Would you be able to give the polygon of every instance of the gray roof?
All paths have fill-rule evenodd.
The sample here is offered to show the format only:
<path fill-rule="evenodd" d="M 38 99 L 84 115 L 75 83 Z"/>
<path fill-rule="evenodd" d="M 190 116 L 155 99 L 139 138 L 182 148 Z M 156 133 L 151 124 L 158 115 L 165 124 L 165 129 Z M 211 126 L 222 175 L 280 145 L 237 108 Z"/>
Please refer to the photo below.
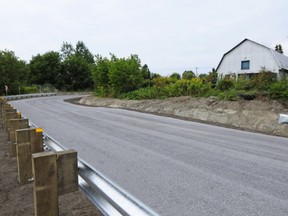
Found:
<path fill-rule="evenodd" d="M 270 49 L 272 53 L 272 54 L 275 58 L 279 66 L 279 68 L 288 70 L 288 57 L 272 49 Z"/>

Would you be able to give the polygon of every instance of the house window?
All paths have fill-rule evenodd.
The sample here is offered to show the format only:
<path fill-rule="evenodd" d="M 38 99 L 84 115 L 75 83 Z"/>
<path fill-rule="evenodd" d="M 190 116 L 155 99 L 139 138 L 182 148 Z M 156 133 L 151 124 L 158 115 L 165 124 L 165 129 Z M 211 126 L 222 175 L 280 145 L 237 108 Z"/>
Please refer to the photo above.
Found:
<path fill-rule="evenodd" d="M 241 70 L 249 70 L 250 68 L 250 61 L 249 60 L 247 61 L 246 59 L 245 61 L 241 61 Z"/>

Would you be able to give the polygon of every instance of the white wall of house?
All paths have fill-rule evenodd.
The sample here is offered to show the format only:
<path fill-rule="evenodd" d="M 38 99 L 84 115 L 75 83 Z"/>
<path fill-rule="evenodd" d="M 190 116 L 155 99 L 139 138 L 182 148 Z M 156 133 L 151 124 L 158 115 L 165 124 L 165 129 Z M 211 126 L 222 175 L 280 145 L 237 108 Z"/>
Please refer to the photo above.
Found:
<path fill-rule="evenodd" d="M 263 67 L 267 70 L 278 73 L 279 69 L 279 66 L 272 50 L 266 47 L 249 40 L 245 40 L 244 42 L 227 53 L 223 57 L 222 61 L 219 65 L 217 70 L 219 75 L 235 74 L 236 75 L 243 74 L 258 73 Z M 249 61 L 249 69 L 245 69 L 241 68 L 241 62 L 243 61 Z"/>

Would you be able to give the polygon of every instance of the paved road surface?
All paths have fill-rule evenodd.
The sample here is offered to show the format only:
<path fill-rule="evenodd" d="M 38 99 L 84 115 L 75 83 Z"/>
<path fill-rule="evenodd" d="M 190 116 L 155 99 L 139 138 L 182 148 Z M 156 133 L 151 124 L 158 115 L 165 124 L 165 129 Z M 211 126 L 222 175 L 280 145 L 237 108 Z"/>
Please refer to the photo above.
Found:
<path fill-rule="evenodd" d="M 31 99 L 15 101 L 10 103 L 46 132 L 67 147 L 76 149 L 81 157 L 132 194 L 151 207 L 161 215 L 185 215 L 189 216 L 224 215 L 254 215 L 281 216 L 288 215 L 288 139 L 212 126 L 170 118 L 117 109 L 84 107 L 62 102 L 67 96 Z"/>

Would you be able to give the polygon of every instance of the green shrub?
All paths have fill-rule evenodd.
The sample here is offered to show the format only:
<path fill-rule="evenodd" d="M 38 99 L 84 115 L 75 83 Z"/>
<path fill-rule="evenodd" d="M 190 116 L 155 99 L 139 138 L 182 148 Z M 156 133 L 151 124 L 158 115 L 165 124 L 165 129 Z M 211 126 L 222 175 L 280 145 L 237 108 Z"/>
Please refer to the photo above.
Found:
<path fill-rule="evenodd" d="M 119 98 L 124 98 L 132 100 L 150 99 L 165 98 L 169 97 L 169 90 L 167 87 L 161 88 L 151 87 L 147 87 L 145 88 L 141 88 L 134 91 L 123 94 L 120 95 Z"/>
<path fill-rule="evenodd" d="M 189 95 L 188 87 L 189 87 L 190 80 L 182 79 L 183 80 L 178 80 L 173 84 L 169 86 L 170 91 L 172 96 L 176 96 L 174 97 L 181 96 L 185 96 Z"/>
<path fill-rule="evenodd" d="M 211 89 L 211 83 L 203 83 L 203 80 L 199 78 L 193 78 L 189 80 L 186 79 L 178 80 L 175 84 L 169 85 L 169 89 L 171 89 L 171 96 L 195 96 L 193 97 L 205 96 Z"/>
<path fill-rule="evenodd" d="M 165 86 L 168 85 L 175 83 L 177 80 L 172 78 L 166 77 L 157 77 L 153 79 L 152 82 L 153 86 L 157 87 L 161 87 L 160 88 Z"/>
<path fill-rule="evenodd" d="M 234 89 L 230 89 L 229 91 L 225 91 L 221 92 L 218 93 L 218 98 L 222 100 L 226 100 L 233 101 L 237 99 L 238 98 L 238 94 L 236 90 Z"/>
<path fill-rule="evenodd" d="M 221 91 L 226 91 L 234 87 L 234 81 L 231 79 L 222 79 L 218 81 L 217 88 L 218 89 Z"/>
<path fill-rule="evenodd" d="M 236 90 L 243 90 L 248 91 L 253 89 L 254 87 L 252 81 L 247 79 L 241 79 L 241 78 L 237 80 L 234 84 Z"/>
<path fill-rule="evenodd" d="M 22 86 L 20 90 L 20 93 L 23 94 L 29 94 L 38 93 L 39 91 L 38 87 L 36 86 Z"/>
<path fill-rule="evenodd" d="M 177 80 L 167 77 L 162 77 L 154 78 L 148 87 L 143 87 L 139 89 L 118 95 L 119 98 L 125 98 L 138 100 L 143 99 L 161 99 L 171 97 L 187 96 L 198 97 L 204 97 L 215 96 L 223 100 L 236 100 L 240 98 L 247 100 L 252 100 L 258 96 L 265 97 L 269 96 L 273 99 L 277 99 L 288 100 L 288 80 L 285 80 L 278 82 L 274 80 L 275 74 L 266 72 L 262 72 L 260 75 L 256 75 L 252 80 L 240 79 L 236 81 L 232 79 L 223 79 L 219 81 L 216 88 L 212 87 L 213 83 L 209 82 L 200 78 L 193 78 L 189 80 L 185 79 Z M 116 95 L 106 90 L 110 88 L 98 89 L 98 95 L 114 96 Z M 256 80 L 258 80 L 259 84 L 255 84 Z M 257 85 L 257 88 L 254 86 Z"/>
<path fill-rule="evenodd" d="M 184 79 L 191 80 L 191 79 L 196 77 L 195 73 L 193 71 L 189 70 L 190 71 L 184 71 L 182 74 L 182 79 Z"/>
<path fill-rule="evenodd" d="M 277 74 L 269 71 L 261 70 L 263 71 L 261 71 L 253 76 L 251 81 L 253 86 L 257 89 L 262 91 L 266 91 L 268 90 L 270 85 L 275 82 L 277 81 Z"/>
<path fill-rule="evenodd" d="M 274 99 L 278 99 L 287 100 L 288 98 L 288 80 L 281 80 L 283 81 L 275 82 L 272 84 L 270 86 L 268 90 L 270 98 Z"/>
<path fill-rule="evenodd" d="M 110 89 L 109 85 L 104 86 L 104 85 L 102 86 L 98 86 L 100 87 L 95 88 L 94 93 L 95 96 L 102 97 L 112 97 L 111 88 Z"/>
<path fill-rule="evenodd" d="M 201 95 L 201 91 L 203 84 L 203 83 L 202 79 L 198 78 L 192 78 L 189 83 L 188 89 L 189 93 L 189 95 L 194 96 L 199 96 Z"/>
<path fill-rule="evenodd" d="M 198 96 L 200 97 L 204 97 L 215 96 L 217 95 L 217 90 L 216 90 L 213 88 L 214 84 L 210 82 L 206 83 L 203 83 L 201 90 Z"/>

